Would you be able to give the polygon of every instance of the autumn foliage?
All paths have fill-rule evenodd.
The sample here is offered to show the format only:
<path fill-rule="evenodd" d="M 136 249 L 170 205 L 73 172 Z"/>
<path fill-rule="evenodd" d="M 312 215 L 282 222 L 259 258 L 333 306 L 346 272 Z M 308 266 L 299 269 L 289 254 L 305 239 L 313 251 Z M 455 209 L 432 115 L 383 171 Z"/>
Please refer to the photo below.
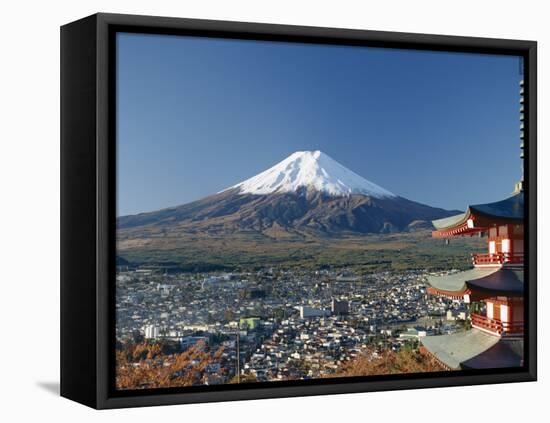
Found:
<path fill-rule="evenodd" d="M 116 350 L 116 389 L 143 389 L 192 386 L 214 383 L 239 383 L 256 382 L 255 376 L 247 375 L 241 376 L 240 381 L 235 375 L 233 379 L 221 365 L 223 348 L 211 352 L 202 341 L 183 352 L 166 353 L 160 344 L 143 342 L 137 344 L 127 343 Z M 352 359 L 341 364 L 335 372 L 322 377 L 348 377 L 444 371 L 444 369 L 428 356 L 421 354 L 417 349 L 405 348 L 399 351 L 388 350 L 378 351 L 374 349 L 369 349 Z M 288 375 L 285 380 L 293 379 L 292 375 Z"/>
<path fill-rule="evenodd" d="M 167 355 L 162 353 L 161 345 L 144 343 L 136 344 L 128 344 L 116 351 L 116 389 L 139 389 L 192 386 L 206 383 L 207 370 L 210 365 L 219 361 L 223 351 L 221 348 L 214 352 L 209 352 L 202 341 L 183 352 Z M 220 369 L 219 373 L 223 373 L 224 369 Z"/>
<path fill-rule="evenodd" d="M 393 374 L 412 373 L 421 373 L 442 371 L 446 370 L 430 358 L 422 354 L 417 350 L 404 349 L 397 352 L 388 349 L 378 354 L 373 355 L 371 351 L 367 352 L 344 364 L 339 371 L 331 375 L 331 377 L 343 377 L 364 376 Z"/>

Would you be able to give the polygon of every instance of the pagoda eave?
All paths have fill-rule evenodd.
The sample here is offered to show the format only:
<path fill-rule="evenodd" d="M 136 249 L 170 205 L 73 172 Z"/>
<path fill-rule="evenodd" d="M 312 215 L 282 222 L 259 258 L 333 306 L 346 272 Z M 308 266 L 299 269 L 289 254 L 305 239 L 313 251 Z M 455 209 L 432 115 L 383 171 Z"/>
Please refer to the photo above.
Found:
<path fill-rule="evenodd" d="M 432 221 L 435 229 L 432 233 L 433 238 L 447 238 L 455 236 L 467 235 L 471 235 L 488 230 L 488 228 L 500 225 L 513 224 L 519 224 L 523 222 L 523 193 L 519 193 L 505 200 L 493 203 L 476 205 L 469 206 L 466 212 L 445 218 Z"/>
<path fill-rule="evenodd" d="M 429 295 L 434 295 L 444 297 L 453 300 L 460 300 L 464 298 L 464 295 L 469 295 L 470 293 L 469 289 L 465 289 L 458 291 L 449 291 L 440 289 L 433 287 L 428 287 L 427 291 Z"/>
<path fill-rule="evenodd" d="M 515 298 L 523 297 L 524 293 L 524 280 L 523 269 L 499 269 L 499 270 L 484 277 L 473 280 L 465 281 L 465 285 L 470 292 L 471 300 L 478 301 L 489 298 L 500 296 Z"/>
<path fill-rule="evenodd" d="M 434 359 L 446 368 L 450 370 L 513 367 L 518 367 L 523 364 L 522 341 L 502 339 L 474 328 L 468 331 L 447 335 L 428 336 L 421 338 L 421 351 Z"/>
<path fill-rule="evenodd" d="M 496 268 L 474 268 L 465 271 L 437 276 L 428 275 L 427 279 L 430 286 L 427 290 L 429 294 L 439 295 L 454 299 L 460 299 L 469 293 L 470 289 L 467 285 L 466 282 L 486 277 L 499 270 Z"/>
<path fill-rule="evenodd" d="M 427 294 L 440 296 L 455 300 L 462 299 L 468 295 L 468 302 L 474 302 L 499 296 L 503 296 L 515 298 L 524 296 L 523 278 L 523 269 L 481 268 L 477 267 L 466 271 L 439 276 L 428 276 L 428 282 L 430 285 L 427 290 Z"/>
<path fill-rule="evenodd" d="M 453 228 L 440 230 L 436 230 L 432 231 L 432 238 L 448 238 L 458 236 L 475 235 L 488 229 L 485 227 L 469 228 L 465 222 L 464 224 Z"/>
<path fill-rule="evenodd" d="M 482 214 L 469 210 L 468 212 L 464 214 L 465 217 L 460 222 L 456 222 L 453 226 L 437 229 L 432 232 L 432 237 L 437 238 L 448 238 L 458 236 L 465 236 L 469 235 L 471 236 L 486 231 L 490 228 L 495 226 L 518 223 L 516 219 L 508 219 L 504 218 L 498 219 L 490 219 Z"/>

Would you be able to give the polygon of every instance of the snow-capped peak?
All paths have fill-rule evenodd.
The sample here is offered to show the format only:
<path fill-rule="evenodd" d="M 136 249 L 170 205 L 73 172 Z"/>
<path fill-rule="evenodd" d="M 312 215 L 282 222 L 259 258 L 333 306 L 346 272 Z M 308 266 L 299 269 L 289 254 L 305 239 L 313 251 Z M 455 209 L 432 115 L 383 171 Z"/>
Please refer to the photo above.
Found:
<path fill-rule="evenodd" d="M 242 194 L 246 193 L 260 195 L 275 193 L 294 192 L 303 187 L 323 192 L 332 196 L 347 196 L 353 194 L 361 194 L 378 198 L 389 197 L 396 197 L 393 193 L 371 182 L 351 171 L 320 151 L 300 151 L 294 153 L 279 163 L 263 172 L 227 189 L 238 188 Z"/>

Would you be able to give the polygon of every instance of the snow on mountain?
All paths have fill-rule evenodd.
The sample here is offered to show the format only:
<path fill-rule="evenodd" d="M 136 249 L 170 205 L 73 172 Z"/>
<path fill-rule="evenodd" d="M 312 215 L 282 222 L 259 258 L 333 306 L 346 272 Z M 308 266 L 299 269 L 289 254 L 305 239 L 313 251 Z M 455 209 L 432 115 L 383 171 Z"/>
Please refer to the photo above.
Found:
<path fill-rule="evenodd" d="M 352 194 L 359 194 L 379 198 L 397 197 L 396 195 L 356 174 L 320 151 L 300 151 L 294 153 L 276 165 L 257 175 L 225 190 L 238 188 L 242 194 L 246 193 L 260 195 L 275 193 L 295 192 L 300 188 L 314 189 L 332 196 L 348 196 Z"/>

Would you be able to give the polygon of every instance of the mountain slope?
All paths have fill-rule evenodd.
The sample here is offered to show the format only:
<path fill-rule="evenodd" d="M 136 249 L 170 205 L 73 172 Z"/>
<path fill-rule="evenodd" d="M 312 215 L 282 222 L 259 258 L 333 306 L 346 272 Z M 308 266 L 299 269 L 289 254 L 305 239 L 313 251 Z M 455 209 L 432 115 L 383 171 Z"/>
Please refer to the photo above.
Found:
<path fill-rule="evenodd" d="M 174 237 L 179 233 L 228 235 L 240 232 L 255 232 L 272 238 L 292 234 L 329 237 L 350 234 L 385 233 L 410 230 L 409 225 L 417 226 L 421 222 L 449 216 L 456 213 L 425 205 L 400 197 L 354 173 L 319 151 L 311 152 L 297 152 L 268 170 L 212 196 L 180 206 L 137 215 L 117 218 L 117 223 L 119 239 L 125 239 L 169 236 Z"/>

